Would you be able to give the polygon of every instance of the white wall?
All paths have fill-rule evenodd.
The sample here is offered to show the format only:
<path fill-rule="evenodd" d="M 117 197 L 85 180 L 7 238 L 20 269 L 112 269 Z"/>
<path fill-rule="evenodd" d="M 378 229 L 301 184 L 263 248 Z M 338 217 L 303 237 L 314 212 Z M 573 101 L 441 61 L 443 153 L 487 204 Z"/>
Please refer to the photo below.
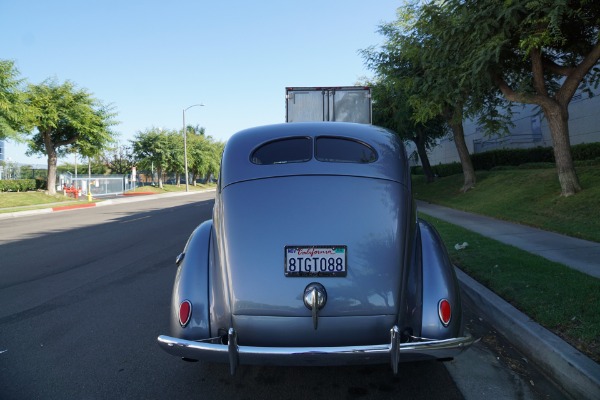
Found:
<path fill-rule="evenodd" d="M 537 115 L 535 107 L 527 106 L 523 107 L 519 106 L 514 109 L 513 123 L 516 125 L 510 129 L 510 135 L 505 137 L 485 137 L 474 121 L 469 120 L 464 122 L 465 140 L 470 153 L 481 152 L 499 148 L 509 148 L 548 147 L 552 146 L 552 142 L 548 124 L 542 114 Z M 595 142 L 600 142 L 600 96 L 589 97 L 583 95 L 572 100 L 569 107 L 569 126 L 571 145 Z M 460 162 L 451 134 L 440 140 L 438 145 L 429 152 L 430 161 L 432 165 Z M 539 128 L 535 129 L 536 123 Z"/>

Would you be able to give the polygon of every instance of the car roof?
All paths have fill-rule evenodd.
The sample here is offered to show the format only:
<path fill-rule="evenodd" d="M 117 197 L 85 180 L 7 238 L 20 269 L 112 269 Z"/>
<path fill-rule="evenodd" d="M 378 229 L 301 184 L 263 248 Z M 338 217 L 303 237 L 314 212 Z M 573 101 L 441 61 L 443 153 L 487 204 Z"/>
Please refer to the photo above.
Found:
<path fill-rule="evenodd" d="M 410 177 L 404 145 L 398 136 L 384 128 L 372 125 L 340 122 L 298 122 L 262 126 L 243 130 L 233 135 L 227 142 L 223 155 L 221 173 L 221 188 L 237 182 L 283 176 L 304 175 L 339 175 L 365 177 L 392 180 L 408 186 Z M 348 139 L 364 143 L 376 151 L 377 157 L 375 161 L 367 163 L 337 162 L 322 162 L 313 157 L 306 162 L 294 162 L 279 164 L 260 165 L 252 162 L 251 156 L 256 149 L 267 143 L 281 139 L 304 137 L 315 139 L 321 137 Z"/>

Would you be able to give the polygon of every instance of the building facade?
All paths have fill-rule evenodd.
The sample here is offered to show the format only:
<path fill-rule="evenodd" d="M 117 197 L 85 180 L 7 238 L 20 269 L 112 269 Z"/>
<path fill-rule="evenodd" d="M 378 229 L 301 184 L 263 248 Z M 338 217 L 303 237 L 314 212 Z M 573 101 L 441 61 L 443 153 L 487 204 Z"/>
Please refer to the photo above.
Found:
<path fill-rule="evenodd" d="M 514 109 L 513 121 L 514 126 L 510 128 L 510 133 L 505 136 L 485 136 L 482 129 L 478 127 L 476 122 L 471 120 L 464 121 L 465 140 L 470 154 L 474 154 L 497 149 L 512 148 L 552 147 L 552 140 L 547 121 L 537 107 L 526 105 L 522 106 L 518 105 Z M 576 94 L 569 105 L 569 129 L 571 145 L 595 142 L 600 142 L 600 96 L 589 97 L 586 95 Z M 431 165 L 445 164 L 460 161 L 451 133 L 445 137 L 439 140 L 437 145 L 428 153 Z"/>

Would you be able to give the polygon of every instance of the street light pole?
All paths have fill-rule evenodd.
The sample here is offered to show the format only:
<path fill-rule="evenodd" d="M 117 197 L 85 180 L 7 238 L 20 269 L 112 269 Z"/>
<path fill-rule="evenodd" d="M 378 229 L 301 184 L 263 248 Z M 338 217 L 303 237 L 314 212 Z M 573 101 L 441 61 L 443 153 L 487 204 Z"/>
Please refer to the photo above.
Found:
<path fill-rule="evenodd" d="M 91 188 L 92 184 L 91 177 L 91 160 L 89 156 L 88 157 L 88 175 L 87 190 L 87 194 L 88 202 L 91 202 L 92 200 Z"/>
<path fill-rule="evenodd" d="M 183 109 L 183 126 L 184 148 L 184 156 L 185 172 L 186 188 L 186 192 L 189 192 L 188 165 L 187 148 L 187 135 L 185 119 L 185 111 L 193 107 L 197 107 L 204 106 L 204 104 L 195 104 Z"/>

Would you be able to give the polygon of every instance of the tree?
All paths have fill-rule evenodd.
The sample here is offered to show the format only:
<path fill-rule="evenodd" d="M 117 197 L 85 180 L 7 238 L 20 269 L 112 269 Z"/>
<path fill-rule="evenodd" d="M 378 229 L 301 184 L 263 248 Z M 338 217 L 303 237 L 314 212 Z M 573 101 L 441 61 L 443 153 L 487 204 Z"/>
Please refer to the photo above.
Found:
<path fill-rule="evenodd" d="M 117 124 L 114 120 L 115 114 L 110 107 L 105 106 L 84 89 L 79 89 L 70 81 L 60 84 L 53 80 L 47 80 L 38 85 L 29 85 L 25 95 L 25 100 L 32 113 L 33 125 L 36 129 L 30 136 L 28 154 L 46 154 L 48 161 L 48 194 L 56 194 L 56 172 L 58 158 L 69 152 L 75 151 L 84 156 L 91 156 L 95 155 L 113 141 L 114 133 L 110 131 L 111 126 Z"/>
<path fill-rule="evenodd" d="M 372 49 L 365 52 L 368 65 L 387 79 L 393 79 L 398 82 L 406 94 L 414 113 L 412 117 L 416 122 L 423 123 L 441 116 L 452 130 L 456 147 L 460 158 L 464 177 L 462 191 L 467 191 L 475 185 L 476 176 L 464 138 L 464 131 L 462 125 L 463 111 L 468 99 L 469 91 L 462 88 L 452 77 L 453 59 L 437 57 L 442 45 L 434 32 L 429 31 L 430 27 L 425 21 L 431 16 L 412 3 L 398 9 L 397 20 L 380 26 L 380 33 L 387 38 L 380 52 Z M 443 21 L 447 24 L 452 24 L 452 21 Z"/>
<path fill-rule="evenodd" d="M 97 156 L 88 158 L 89 157 L 78 157 L 77 164 L 69 162 L 64 162 L 60 163 L 57 167 L 57 173 L 73 172 L 77 169 L 79 176 L 87 175 L 89 170 L 90 174 L 102 175 L 107 174 L 111 172 L 100 157 L 101 156 Z"/>
<path fill-rule="evenodd" d="M 187 125 L 186 129 L 188 133 L 198 135 L 204 136 L 205 134 L 205 128 L 200 126 L 201 125 L 196 124 L 195 126 L 191 125 Z"/>
<path fill-rule="evenodd" d="M 135 138 L 132 142 L 133 152 L 137 158 L 142 167 L 154 170 L 156 167 L 159 183 L 159 187 L 163 189 L 163 175 L 168 166 L 169 148 L 169 141 L 167 137 L 167 133 L 157 128 L 153 127 L 142 132 L 138 132 Z"/>
<path fill-rule="evenodd" d="M 4 60 L 0 60 L 0 140 L 9 138 L 14 139 L 19 139 L 18 134 L 26 129 L 29 124 L 29 115 L 28 110 L 24 101 L 24 94 L 21 88 L 24 80 L 18 79 L 19 72 L 12 61 Z"/>
<path fill-rule="evenodd" d="M 140 166 L 147 169 L 156 168 L 159 178 L 159 187 L 163 188 L 163 174 L 168 173 L 175 173 L 179 183 L 179 177 L 184 170 L 183 147 L 183 138 L 180 131 L 170 130 L 162 130 L 151 128 L 137 134 L 135 140 L 132 141 L 133 153 L 138 160 Z M 187 139 L 188 143 L 188 166 L 192 182 L 199 176 L 207 176 L 219 173 L 220 159 L 224 145 L 219 142 L 214 142 L 211 136 L 204 136 L 204 128 L 196 129 L 188 127 Z M 197 134 L 191 132 L 202 132 Z"/>
<path fill-rule="evenodd" d="M 130 173 L 135 163 L 135 158 L 131 147 L 122 145 L 117 145 L 106 150 L 100 157 L 102 163 L 109 169 L 111 173 L 124 175 Z"/>
<path fill-rule="evenodd" d="M 218 175 L 220 166 L 220 160 L 224 145 L 220 142 L 216 142 L 209 136 L 202 135 L 188 135 L 188 147 L 189 169 L 192 174 L 194 185 L 197 178 L 201 177 L 207 180 L 209 179 L 211 175 Z"/>
<path fill-rule="evenodd" d="M 539 106 L 548 122 L 551 134 L 558 176 L 563 197 L 572 195 L 582 190 L 571 157 L 568 121 L 568 106 L 577 90 L 588 91 L 591 85 L 597 87 L 600 77 L 598 62 L 600 58 L 600 2 L 592 0 L 513 0 L 509 2 L 502 2 L 467 0 L 447 0 L 447 13 L 463 22 L 451 33 L 447 32 L 442 41 L 447 44 L 451 42 L 468 51 L 463 53 L 460 76 L 467 81 L 485 74 L 500 90 L 507 100 Z"/>
<path fill-rule="evenodd" d="M 375 83 L 370 83 L 373 89 L 373 124 L 385 127 L 393 131 L 397 134 L 404 140 L 409 140 L 415 143 L 427 182 L 433 182 L 434 178 L 434 174 L 429 162 L 427 151 L 434 143 L 436 139 L 441 137 L 446 134 L 445 124 L 441 118 L 436 118 L 424 123 L 415 122 L 412 117 L 414 112 L 408 101 L 408 97 L 401 87 L 389 77 L 383 77 Z"/>
<path fill-rule="evenodd" d="M 166 156 L 166 163 L 165 172 L 169 174 L 176 174 L 176 183 L 180 187 L 181 177 L 184 172 L 185 167 L 184 158 L 184 143 L 182 133 L 174 130 L 169 131 L 166 131 L 167 145 L 168 150 Z"/>
<path fill-rule="evenodd" d="M 459 74 L 464 52 L 469 50 L 446 40 L 462 22 L 458 17 L 448 14 L 445 2 L 436 1 L 427 3 L 416 1 L 399 8 L 396 21 L 381 25 L 380 32 L 387 38 L 380 51 L 370 49 L 363 52 L 369 66 L 386 79 L 392 79 L 401 84 L 402 89 L 408 96 L 408 101 L 414 112 L 412 119 L 423 124 L 442 117 L 451 129 L 454 141 L 462 166 L 464 178 L 462 191 L 467 191 L 475 185 L 476 177 L 464 136 L 463 118 L 476 118 L 487 134 L 507 131 L 506 122 L 509 114 L 498 113 L 498 107 L 505 107 L 507 102 L 502 102 L 496 94 L 497 90 L 486 76 L 477 76 L 466 80 Z"/>

